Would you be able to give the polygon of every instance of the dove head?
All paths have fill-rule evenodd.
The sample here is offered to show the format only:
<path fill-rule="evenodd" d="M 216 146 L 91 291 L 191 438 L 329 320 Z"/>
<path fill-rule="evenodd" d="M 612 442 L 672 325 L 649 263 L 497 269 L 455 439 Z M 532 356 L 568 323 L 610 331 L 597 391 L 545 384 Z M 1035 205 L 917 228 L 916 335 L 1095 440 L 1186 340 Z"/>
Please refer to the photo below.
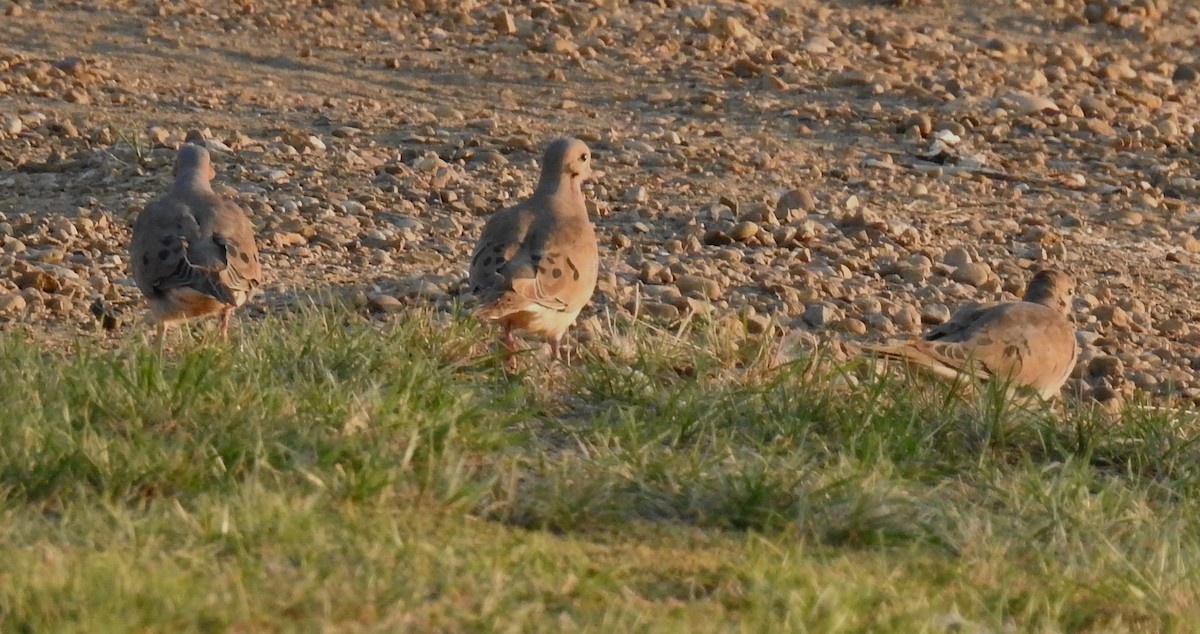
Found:
<path fill-rule="evenodd" d="M 208 151 L 203 146 L 192 143 L 185 143 L 179 149 L 175 170 L 176 185 L 193 186 L 200 185 L 207 188 L 209 182 L 215 177 L 215 169 L 212 165 Z"/>
<path fill-rule="evenodd" d="M 1075 282 L 1070 276 L 1058 270 L 1048 269 L 1038 272 L 1031 280 L 1023 297 L 1024 301 L 1042 304 L 1054 309 L 1064 314 L 1069 314 L 1071 305 L 1071 299 L 1075 291 Z"/>
<path fill-rule="evenodd" d="M 591 175 L 591 153 L 586 144 L 574 138 L 562 138 L 554 141 L 548 146 L 544 154 L 538 189 L 547 193 L 552 193 L 563 190 L 581 193 L 580 184 Z"/>

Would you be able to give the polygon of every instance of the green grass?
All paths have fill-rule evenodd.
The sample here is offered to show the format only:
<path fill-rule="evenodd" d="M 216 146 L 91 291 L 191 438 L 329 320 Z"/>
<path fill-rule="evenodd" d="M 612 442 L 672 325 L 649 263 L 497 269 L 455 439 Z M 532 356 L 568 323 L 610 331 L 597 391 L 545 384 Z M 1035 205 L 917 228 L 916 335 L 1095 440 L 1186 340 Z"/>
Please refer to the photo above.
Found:
<path fill-rule="evenodd" d="M 694 325 L 679 337 L 643 324 L 619 325 L 582 347 L 570 369 L 525 357 L 512 375 L 487 343 L 495 335 L 470 321 L 417 312 L 383 324 L 334 310 L 248 323 L 229 345 L 185 340 L 166 358 L 139 344 L 108 352 L 82 340 L 70 355 L 50 354 L 16 335 L 0 338 L 0 386 L 5 394 L 0 456 L 0 630 L 18 632 L 198 631 L 709 632 L 1188 631 L 1200 617 L 1200 450 L 1195 423 L 1163 411 L 1132 410 L 1115 422 L 1092 414 L 1013 405 L 991 394 L 961 400 L 939 386 L 916 389 L 899 379 L 804 361 L 768 368 L 772 342 L 745 336 L 727 324 Z"/>

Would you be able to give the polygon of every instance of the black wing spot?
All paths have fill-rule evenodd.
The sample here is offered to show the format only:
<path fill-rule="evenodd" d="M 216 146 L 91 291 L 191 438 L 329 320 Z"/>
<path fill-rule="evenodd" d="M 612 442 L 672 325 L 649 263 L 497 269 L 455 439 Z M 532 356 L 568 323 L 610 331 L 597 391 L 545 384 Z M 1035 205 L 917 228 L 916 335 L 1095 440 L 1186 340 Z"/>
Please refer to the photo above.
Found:
<path fill-rule="evenodd" d="M 563 272 L 561 268 L 554 268 L 551 273 L 553 277 L 553 278 L 557 279 L 561 277 Z"/>
<path fill-rule="evenodd" d="M 149 265 L 150 260 L 148 255 L 143 254 L 145 255 L 142 256 L 142 261 L 143 265 Z"/>
<path fill-rule="evenodd" d="M 226 250 L 227 254 L 233 257 L 238 257 L 239 253 L 237 249 L 233 244 L 226 245 Z"/>
<path fill-rule="evenodd" d="M 482 261 L 483 266 L 488 267 L 486 266 L 491 266 L 493 262 L 494 261 L 492 257 L 486 257 L 488 258 L 484 258 L 483 263 Z"/>
<path fill-rule="evenodd" d="M 492 252 L 497 254 L 501 252 L 503 250 L 503 246 L 501 245 L 496 245 L 492 247 Z"/>
<path fill-rule="evenodd" d="M 545 275 L 547 270 L 543 267 L 538 266 L 536 269 L 539 275 Z"/>
<path fill-rule="evenodd" d="M 557 255 L 555 254 L 547 254 L 545 257 L 546 262 L 551 265 L 555 264 L 555 262 Z"/>
<path fill-rule="evenodd" d="M 164 236 L 160 241 L 163 246 L 170 246 L 174 242 L 175 238 L 172 236 Z"/>
<path fill-rule="evenodd" d="M 244 252 L 239 256 L 243 263 L 249 263 L 250 259 L 247 254 Z"/>
<path fill-rule="evenodd" d="M 170 255 L 170 251 L 166 249 L 163 249 L 158 252 L 158 258 L 162 261 L 166 261 Z"/>
<path fill-rule="evenodd" d="M 571 269 L 574 281 L 578 281 L 580 278 L 580 271 L 575 265 L 569 257 L 566 260 L 567 266 Z"/>

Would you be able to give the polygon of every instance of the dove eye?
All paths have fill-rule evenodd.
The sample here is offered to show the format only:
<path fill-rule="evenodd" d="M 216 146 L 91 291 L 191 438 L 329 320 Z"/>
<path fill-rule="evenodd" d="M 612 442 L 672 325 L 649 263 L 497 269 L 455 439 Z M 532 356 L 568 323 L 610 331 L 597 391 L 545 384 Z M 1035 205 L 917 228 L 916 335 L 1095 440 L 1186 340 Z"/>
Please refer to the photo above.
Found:
<path fill-rule="evenodd" d="M 581 154 L 580 160 L 581 162 L 585 162 L 588 161 L 589 157 L 587 154 L 583 154 L 582 156 Z"/>

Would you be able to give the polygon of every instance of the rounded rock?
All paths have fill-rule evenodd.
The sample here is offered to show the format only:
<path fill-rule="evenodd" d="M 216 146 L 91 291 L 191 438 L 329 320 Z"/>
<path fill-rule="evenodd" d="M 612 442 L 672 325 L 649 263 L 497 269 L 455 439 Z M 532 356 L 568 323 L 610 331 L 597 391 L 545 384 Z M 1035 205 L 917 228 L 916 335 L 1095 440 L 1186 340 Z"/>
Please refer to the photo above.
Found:
<path fill-rule="evenodd" d="M 742 221 L 735 225 L 730 232 L 730 237 L 739 242 L 744 242 L 754 237 L 759 231 L 759 225 L 751 221 Z"/>
<path fill-rule="evenodd" d="M 682 275 L 676 281 L 676 286 L 682 294 L 689 296 L 712 300 L 720 298 L 722 292 L 720 284 L 717 281 L 696 275 Z"/>
<path fill-rule="evenodd" d="M 988 280 L 992 273 L 990 267 L 985 263 L 979 262 L 975 262 L 958 267 L 951 273 L 950 278 L 954 281 L 959 283 L 977 287 L 982 285 Z"/>

